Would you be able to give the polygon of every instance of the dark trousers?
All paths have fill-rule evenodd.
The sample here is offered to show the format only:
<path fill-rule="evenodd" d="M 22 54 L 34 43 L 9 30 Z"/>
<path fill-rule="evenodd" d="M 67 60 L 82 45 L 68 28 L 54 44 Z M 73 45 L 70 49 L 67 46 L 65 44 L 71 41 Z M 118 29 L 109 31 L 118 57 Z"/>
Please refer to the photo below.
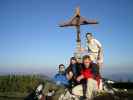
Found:
<path fill-rule="evenodd" d="M 82 79 L 81 82 L 83 90 L 83 97 L 86 97 L 87 85 L 87 80 L 86 79 Z"/>
<path fill-rule="evenodd" d="M 78 82 L 75 80 L 69 80 L 69 87 L 68 87 L 71 92 L 71 90 L 72 88 L 79 84 L 82 84 L 83 92 L 83 96 L 86 97 L 87 85 L 87 80 L 86 79 L 82 79 L 80 83 L 76 83 Z"/>

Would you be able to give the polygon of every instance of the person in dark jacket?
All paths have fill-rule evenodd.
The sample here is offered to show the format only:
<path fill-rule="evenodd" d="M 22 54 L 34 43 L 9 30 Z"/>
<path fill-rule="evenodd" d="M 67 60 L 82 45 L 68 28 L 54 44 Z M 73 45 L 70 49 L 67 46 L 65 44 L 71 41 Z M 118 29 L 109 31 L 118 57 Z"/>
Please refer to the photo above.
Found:
<path fill-rule="evenodd" d="M 81 68 L 81 64 L 76 61 L 78 60 L 74 57 L 71 57 L 69 66 L 68 67 L 66 70 L 66 74 L 69 81 L 69 87 L 70 89 L 78 84 L 76 80 L 77 76 L 81 75 L 80 74 Z"/>

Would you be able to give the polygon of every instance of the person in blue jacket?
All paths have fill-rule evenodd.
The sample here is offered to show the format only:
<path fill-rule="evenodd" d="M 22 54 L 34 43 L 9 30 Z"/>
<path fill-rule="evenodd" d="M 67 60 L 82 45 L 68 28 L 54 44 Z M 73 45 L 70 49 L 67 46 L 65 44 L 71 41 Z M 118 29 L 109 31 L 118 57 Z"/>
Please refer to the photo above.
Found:
<path fill-rule="evenodd" d="M 58 72 L 54 77 L 54 81 L 55 81 L 57 85 L 61 85 L 66 86 L 68 85 L 68 81 L 66 77 L 66 75 L 65 66 L 62 64 L 60 64 L 59 67 L 59 71 Z"/>

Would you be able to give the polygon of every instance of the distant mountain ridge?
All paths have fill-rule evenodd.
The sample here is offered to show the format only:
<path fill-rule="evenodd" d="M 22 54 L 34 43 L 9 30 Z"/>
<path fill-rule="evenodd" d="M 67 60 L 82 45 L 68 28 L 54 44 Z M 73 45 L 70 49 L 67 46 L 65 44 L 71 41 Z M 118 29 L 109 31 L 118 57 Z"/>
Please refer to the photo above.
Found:
<path fill-rule="evenodd" d="M 103 75 L 104 77 L 112 80 L 119 81 L 132 81 L 133 83 L 133 73 L 115 73 L 113 74 Z"/>

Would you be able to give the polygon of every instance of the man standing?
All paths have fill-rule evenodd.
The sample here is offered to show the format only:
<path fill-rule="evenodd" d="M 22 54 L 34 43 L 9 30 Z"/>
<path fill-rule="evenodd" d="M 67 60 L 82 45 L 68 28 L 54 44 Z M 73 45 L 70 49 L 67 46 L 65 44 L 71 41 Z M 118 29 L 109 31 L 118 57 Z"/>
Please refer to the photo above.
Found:
<path fill-rule="evenodd" d="M 91 60 L 95 62 L 100 66 L 103 64 L 103 49 L 101 43 L 96 39 L 94 37 L 92 34 L 93 33 L 88 33 L 86 34 L 87 44 L 87 52 L 91 58 Z"/>

